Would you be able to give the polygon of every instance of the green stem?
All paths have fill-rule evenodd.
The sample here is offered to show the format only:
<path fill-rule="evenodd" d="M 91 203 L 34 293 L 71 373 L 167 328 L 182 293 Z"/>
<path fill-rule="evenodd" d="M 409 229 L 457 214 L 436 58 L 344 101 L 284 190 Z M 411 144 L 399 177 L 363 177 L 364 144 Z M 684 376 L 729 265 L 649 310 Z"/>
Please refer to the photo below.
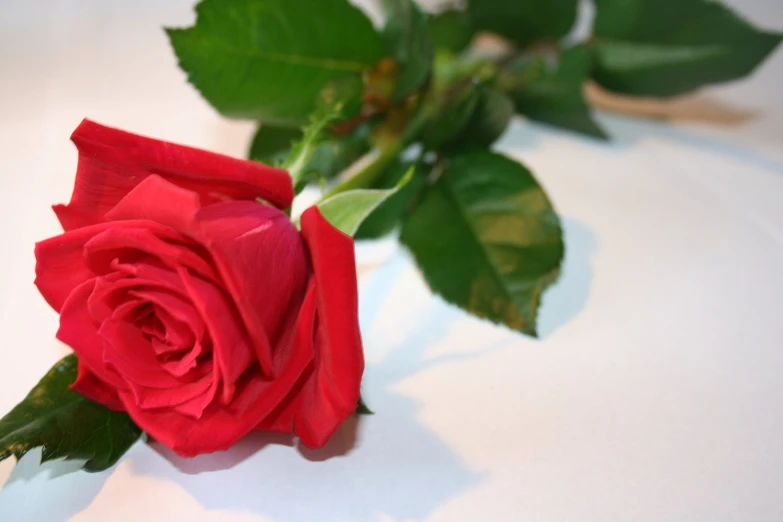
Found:
<path fill-rule="evenodd" d="M 405 130 L 397 140 L 387 147 L 380 149 L 371 162 L 355 174 L 334 187 L 323 196 L 322 200 L 343 192 L 350 190 L 369 187 L 388 166 L 395 161 L 408 146 L 417 140 L 429 119 L 430 115 L 428 111 L 420 110 L 411 120 Z"/>
<path fill-rule="evenodd" d="M 395 160 L 404 149 L 400 140 L 391 146 L 384 149 L 380 150 L 369 164 L 352 176 L 335 186 L 324 195 L 323 200 L 340 193 L 350 190 L 368 187 L 379 176 L 381 172 Z"/>

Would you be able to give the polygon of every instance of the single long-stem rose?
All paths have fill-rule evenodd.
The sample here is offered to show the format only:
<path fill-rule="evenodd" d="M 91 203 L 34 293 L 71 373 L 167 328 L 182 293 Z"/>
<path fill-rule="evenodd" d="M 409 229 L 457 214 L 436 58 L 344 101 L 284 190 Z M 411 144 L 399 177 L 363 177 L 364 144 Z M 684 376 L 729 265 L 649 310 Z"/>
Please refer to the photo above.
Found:
<path fill-rule="evenodd" d="M 289 176 L 283 170 L 127 133 L 85 120 L 71 136 L 80 153 L 72 202 L 54 207 L 66 233 L 37 244 L 36 284 L 47 302 L 60 314 L 59 339 L 71 346 L 79 357 L 79 376 L 72 388 L 109 408 L 126 411 L 143 430 L 183 457 L 225 449 L 254 429 L 296 433 L 305 445 L 319 448 L 356 408 L 364 362 L 358 323 L 356 275 L 352 239 L 330 225 L 314 206 L 303 213 L 300 233 L 282 210 L 292 204 L 293 192 Z"/>

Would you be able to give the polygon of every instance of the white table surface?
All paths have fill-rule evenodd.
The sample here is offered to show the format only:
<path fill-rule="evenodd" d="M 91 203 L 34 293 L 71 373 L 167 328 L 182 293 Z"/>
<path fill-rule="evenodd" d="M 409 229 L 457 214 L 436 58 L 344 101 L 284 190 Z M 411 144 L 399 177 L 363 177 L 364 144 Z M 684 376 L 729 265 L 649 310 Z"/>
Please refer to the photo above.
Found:
<path fill-rule="evenodd" d="M 26 457 L 14 471 L 10 460 L 0 464 L 0 517 L 2 521 L 397 521 L 536 521 L 755 522 L 783 520 L 783 94 L 783 53 L 779 50 L 752 79 L 710 90 L 692 103 L 718 105 L 722 114 L 746 114 L 745 122 L 720 125 L 695 122 L 663 123 L 601 113 L 597 117 L 616 139 L 606 145 L 536 125 L 515 123 L 497 147 L 533 167 L 564 219 L 567 250 L 563 277 L 545 296 L 541 318 L 542 340 L 533 340 L 470 317 L 431 296 L 405 253 L 393 249 L 383 265 L 360 273 L 361 318 L 367 354 L 364 394 L 376 414 L 342 430 L 323 452 L 301 451 L 264 435 L 254 436 L 227 452 L 185 461 L 158 447 L 137 444 L 114 469 L 98 474 L 67 473 L 73 465 L 36 465 L 40 453 Z M 58 319 L 34 288 L 33 243 L 59 232 L 50 204 L 68 200 L 77 156 L 67 137 L 83 117 L 157 137 L 242 156 L 253 124 L 222 120 L 183 79 L 160 26 L 191 23 L 191 0 L 79 1 L 1 0 L 0 15 L 0 413 L 8 412 L 67 349 L 55 340 Z M 779 0 L 736 0 L 731 3 L 764 28 L 783 30 L 783 10 Z"/>

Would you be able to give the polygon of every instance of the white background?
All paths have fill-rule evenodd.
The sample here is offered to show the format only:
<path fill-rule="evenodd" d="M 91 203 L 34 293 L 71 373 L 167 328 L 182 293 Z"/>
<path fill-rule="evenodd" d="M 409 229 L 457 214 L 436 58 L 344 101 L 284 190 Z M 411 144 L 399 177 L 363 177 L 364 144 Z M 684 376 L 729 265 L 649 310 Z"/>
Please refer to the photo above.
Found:
<path fill-rule="evenodd" d="M 24 459 L 14 471 L 10 460 L 0 465 L 0 520 L 5 521 L 343 521 L 642 521 L 775 522 L 783 520 L 783 100 L 783 53 L 779 50 L 753 78 L 701 94 L 680 107 L 731 123 L 697 121 L 666 123 L 601 113 L 597 118 L 616 139 L 608 145 L 521 121 L 513 125 L 497 147 L 525 162 L 536 172 L 565 221 L 567 252 L 563 277 L 545 296 L 540 320 L 543 340 L 533 340 L 469 317 L 430 295 L 406 254 L 393 248 L 385 264 L 361 271 L 361 316 L 368 361 L 363 394 L 377 414 L 345 427 L 322 452 L 304 452 L 264 435 L 253 436 L 228 452 L 182 461 L 160 447 L 139 444 L 114 468 L 101 474 L 67 473 L 69 465 L 36 465 L 40 453 Z M 55 340 L 58 318 L 34 289 L 33 243 L 59 232 L 50 204 L 68 201 L 77 157 L 67 137 L 83 117 L 145 134 L 240 156 L 244 155 L 253 124 L 222 120 L 184 80 L 160 27 L 192 22 L 191 0 L 79 1 L 1 0 L 0 13 L 0 413 L 8 412 L 67 349 Z M 731 3 L 758 25 L 783 31 L 783 8 L 778 0 L 736 0 Z"/>

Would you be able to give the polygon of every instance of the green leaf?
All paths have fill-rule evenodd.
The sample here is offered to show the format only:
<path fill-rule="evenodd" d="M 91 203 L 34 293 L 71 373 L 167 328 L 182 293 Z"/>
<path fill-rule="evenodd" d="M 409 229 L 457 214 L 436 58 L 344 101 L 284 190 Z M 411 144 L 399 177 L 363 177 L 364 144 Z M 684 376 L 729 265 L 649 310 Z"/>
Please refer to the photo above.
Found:
<path fill-rule="evenodd" d="M 681 94 L 708 84 L 730 81 L 750 74 L 773 50 L 781 40 L 781 35 L 757 29 L 725 6 L 709 0 L 596 0 L 597 10 L 592 46 L 596 57 L 595 80 L 607 89 L 633 95 L 666 97 Z"/>
<path fill-rule="evenodd" d="M 35 447 L 42 447 L 42 462 L 58 458 L 87 460 L 82 468 L 91 472 L 104 470 L 112 466 L 133 444 L 141 435 L 141 431 L 126 414 L 112 411 L 85 398 L 68 388 L 75 380 L 77 372 L 77 358 L 73 355 L 69 355 L 56 364 L 33 389 L 24 400 L 0 420 L 0 461 L 13 455 L 18 459 Z"/>
<path fill-rule="evenodd" d="M 536 42 L 558 40 L 567 34 L 575 23 L 577 14 L 578 0 L 468 0 L 468 11 L 477 29 L 494 32 L 515 42 L 520 45 L 525 46 Z"/>
<path fill-rule="evenodd" d="M 369 408 L 364 402 L 361 396 L 360 397 L 355 412 L 360 415 L 374 415 L 374 412 L 371 410 Z"/>
<path fill-rule="evenodd" d="M 403 223 L 401 241 L 412 253 L 431 289 L 446 300 L 473 314 L 531 335 L 536 335 L 536 316 L 542 293 L 558 276 L 564 250 L 560 222 L 546 195 L 528 170 L 517 162 L 486 150 L 471 150 L 447 159 L 439 178 Z"/>
<path fill-rule="evenodd" d="M 297 193 L 314 177 L 331 179 L 360 158 L 370 150 L 371 124 L 364 122 L 345 134 L 336 134 L 326 131 L 312 146 L 312 151 L 297 188 Z M 302 130 L 284 129 L 262 125 L 257 132 L 253 140 L 249 157 L 254 160 L 274 165 L 281 165 L 291 153 L 292 144 L 303 139 Z"/>
<path fill-rule="evenodd" d="M 510 72 L 499 80 L 499 87 L 507 91 L 514 101 L 518 112 L 534 120 L 581 133 L 600 139 L 608 139 L 607 135 L 592 118 L 590 109 L 584 97 L 584 85 L 591 71 L 592 63 L 589 50 L 583 46 L 575 46 L 562 52 L 557 63 L 551 65 L 545 56 L 538 54 L 530 54 L 522 57 L 508 68 Z"/>
<path fill-rule="evenodd" d="M 307 122 L 308 115 L 314 112 L 324 89 L 335 81 L 353 83 L 355 93 L 361 93 L 362 74 L 384 56 L 384 41 L 364 14 L 346 0 L 321 0 L 314 2 L 283 0 L 204 0 L 196 6 L 197 18 L 195 26 L 184 29 L 166 29 L 182 69 L 187 73 L 190 81 L 215 108 L 226 116 L 248 118 L 280 126 L 295 127 Z"/>
<path fill-rule="evenodd" d="M 432 69 L 432 62 L 433 58 L 427 22 L 428 15 L 423 12 L 413 0 L 383 0 L 387 19 L 383 32 L 390 49 L 400 68 L 396 86 L 392 97 L 393 101 L 399 101 L 418 90 L 428 79 Z"/>
<path fill-rule="evenodd" d="M 451 98 L 446 100 L 440 108 L 438 115 L 431 120 L 422 132 L 422 141 L 428 149 L 437 150 L 456 139 L 463 133 L 471 119 L 478 102 L 478 97 L 475 87 L 471 85 L 459 92 L 453 93 Z"/>
<path fill-rule="evenodd" d="M 323 216 L 334 226 L 346 234 L 354 236 L 362 222 L 381 204 L 409 182 L 413 174 L 413 168 L 407 173 L 394 188 L 385 190 L 369 189 L 362 189 L 350 190 L 333 195 L 317 204 Z"/>
<path fill-rule="evenodd" d="M 514 102 L 504 94 L 492 88 L 483 85 L 476 88 L 477 100 L 475 108 L 464 130 L 457 139 L 457 146 L 474 145 L 488 147 L 493 143 L 503 134 L 515 112 Z"/>
<path fill-rule="evenodd" d="M 328 179 L 332 178 L 347 168 L 371 149 L 371 126 L 367 123 L 360 125 L 348 133 L 343 135 L 329 134 L 319 143 L 312 155 L 308 167 Z"/>
<path fill-rule="evenodd" d="M 301 130 L 295 129 L 277 127 L 266 124 L 261 124 L 252 141 L 249 153 L 248 155 L 250 159 L 272 165 L 281 165 L 290 153 L 292 146 L 294 142 L 301 139 L 303 134 Z"/>
<path fill-rule="evenodd" d="M 440 48 L 447 49 L 453 52 L 460 52 L 466 48 L 472 40 L 474 35 L 474 30 L 471 24 L 470 18 L 467 12 L 463 10 L 446 10 L 431 16 L 429 20 L 429 28 L 430 40 L 435 48 Z"/>
<path fill-rule="evenodd" d="M 381 177 L 373 184 L 374 188 L 388 189 L 397 186 L 406 174 L 413 169 L 410 181 L 403 186 L 375 209 L 362 223 L 354 237 L 359 240 L 366 239 L 376 239 L 391 233 L 401 220 L 403 216 L 425 186 L 425 176 L 429 171 L 429 167 L 423 163 L 401 162 L 386 169 Z"/>

